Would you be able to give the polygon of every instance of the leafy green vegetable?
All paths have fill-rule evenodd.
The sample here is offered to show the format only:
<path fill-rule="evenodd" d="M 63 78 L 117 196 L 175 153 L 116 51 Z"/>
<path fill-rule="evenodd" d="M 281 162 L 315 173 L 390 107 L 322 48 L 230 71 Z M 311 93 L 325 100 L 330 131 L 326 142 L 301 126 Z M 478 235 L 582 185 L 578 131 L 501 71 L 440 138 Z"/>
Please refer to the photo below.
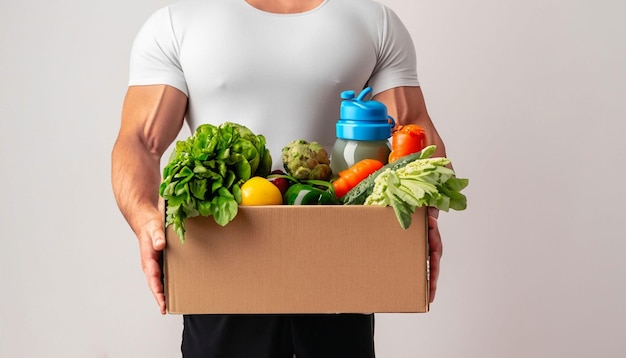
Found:
<path fill-rule="evenodd" d="M 235 218 L 241 198 L 240 188 L 243 182 L 256 175 L 265 177 L 269 174 L 272 164 L 272 159 L 264 136 L 255 134 L 245 126 L 228 121 L 218 126 L 207 124 L 200 125 L 192 136 L 183 141 L 178 141 L 168 163 L 163 170 L 163 179 L 158 192 L 166 201 L 166 226 L 174 225 L 174 229 L 182 242 L 184 242 L 185 229 L 184 224 L 185 219 L 197 216 L 212 216 L 219 225 L 224 226 Z"/>
<path fill-rule="evenodd" d="M 468 179 L 456 178 L 454 171 L 446 166 L 451 162 L 446 158 L 430 158 L 435 151 L 434 145 L 429 148 L 425 148 L 420 158 L 415 160 L 396 170 L 387 168 L 374 179 L 374 186 L 372 192 L 365 200 L 364 205 L 391 206 L 394 210 L 401 227 L 405 229 L 409 227 L 411 223 L 412 215 L 417 207 L 432 206 L 444 211 L 466 209 L 467 203 L 466 196 L 460 192 L 469 184 Z"/>

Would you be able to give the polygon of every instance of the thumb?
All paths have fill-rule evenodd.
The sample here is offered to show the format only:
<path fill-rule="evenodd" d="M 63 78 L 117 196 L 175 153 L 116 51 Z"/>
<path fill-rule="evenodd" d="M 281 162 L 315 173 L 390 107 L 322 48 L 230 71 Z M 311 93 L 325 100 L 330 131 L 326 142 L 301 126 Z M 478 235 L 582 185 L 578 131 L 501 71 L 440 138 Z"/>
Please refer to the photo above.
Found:
<path fill-rule="evenodd" d="M 155 250 L 163 250 L 167 241 L 165 241 L 164 224 L 162 220 L 152 231 L 151 235 L 153 242 L 153 246 Z M 158 211 L 162 218 L 164 217 L 165 209 L 165 202 L 163 198 L 159 196 L 158 203 Z"/>
<path fill-rule="evenodd" d="M 153 246 L 155 250 L 160 251 L 164 249 L 166 245 L 166 243 L 164 235 L 162 230 L 159 230 L 153 234 Z"/>
<path fill-rule="evenodd" d="M 150 224 L 149 231 L 148 231 L 151 239 L 154 250 L 159 251 L 163 250 L 166 244 L 165 238 L 164 229 L 162 222 L 157 220 L 153 220 Z"/>

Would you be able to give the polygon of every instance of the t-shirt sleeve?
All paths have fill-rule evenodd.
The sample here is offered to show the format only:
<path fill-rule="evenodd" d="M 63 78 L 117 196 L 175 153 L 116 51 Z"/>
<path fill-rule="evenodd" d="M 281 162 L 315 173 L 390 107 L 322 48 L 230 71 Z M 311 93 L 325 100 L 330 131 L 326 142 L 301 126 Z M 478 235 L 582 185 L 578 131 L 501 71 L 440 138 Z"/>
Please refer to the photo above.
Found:
<path fill-rule="evenodd" d="M 136 85 L 146 85 L 165 84 L 176 88 L 188 95 L 187 86 L 179 57 L 179 45 L 172 26 L 169 8 L 165 7 L 158 10 L 149 17 L 140 29 L 133 42 L 131 50 L 129 69 L 129 86 Z"/>
<path fill-rule="evenodd" d="M 374 95 L 388 89 L 404 86 L 419 86 L 416 65 L 416 54 L 413 41 L 408 31 L 400 19 L 395 12 L 386 6 L 382 6 L 382 19 L 380 41 L 377 63 L 373 73 L 368 82 L 368 84 L 373 90 Z"/>

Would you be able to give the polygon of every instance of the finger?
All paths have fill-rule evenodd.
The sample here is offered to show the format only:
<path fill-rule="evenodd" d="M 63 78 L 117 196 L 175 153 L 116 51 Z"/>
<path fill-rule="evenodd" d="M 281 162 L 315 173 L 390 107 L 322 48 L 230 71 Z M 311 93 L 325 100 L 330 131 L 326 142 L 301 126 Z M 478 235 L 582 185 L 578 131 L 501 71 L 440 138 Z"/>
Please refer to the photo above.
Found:
<path fill-rule="evenodd" d="M 432 217 L 436 219 L 438 219 L 440 211 L 439 209 L 435 207 L 429 206 L 427 210 L 428 214 L 428 216 Z"/>
<path fill-rule="evenodd" d="M 429 250 L 430 252 L 434 251 L 438 252 L 441 257 L 443 253 L 443 246 L 438 226 L 438 221 L 434 218 L 429 216 L 428 220 L 429 230 L 428 236 L 429 246 Z"/>
<path fill-rule="evenodd" d="M 161 253 L 152 249 L 151 245 L 145 245 L 146 248 L 143 248 L 141 253 L 142 259 L 142 269 L 146 278 L 148 286 L 156 301 L 162 314 L 165 314 L 165 298 L 164 289 L 161 278 L 161 265 L 160 263 Z"/>
<path fill-rule="evenodd" d="M 164 225 L 161 220 L 153 219 L 146 225 L 146 231 L 147 231 L 154 250 L 160 251 L 164 249 L 166 245 L 164 229 Z"/>
<path fill-rule="evenodd" d="M 438 281 L 440 270 L 440 261 L 443 250 L 443 246 L 438 227 L 438 221 L 433 217 L 429 217 L 429 233 L 428 237 L 429 243 L 429 253 L 430 275 L 430 295 L 429 299 L 431 303 L 434 301 L 436 294 Z"/>
<path fill-rule="evenodd" d="M 166 310 L 164 288 L 161 278 L 161 274 L 160 263 L 156 261 L 150 261 L 146 263 L 146 268 L 145 273 L 148 285 L 159 307 L 161 314 L 165 314 Z"/>
<path fill-rule="evenodd" d="M 165 238 L 162 220 L 154 219 L 148 222 L 144 227 L 144 234 L 140 239 L 140 250 L 142 266 L 149 288 L 155 299 L 159 307 L 161 313 L 165 314 L 166 310 L 165 297 L 161 276 L 161 259 L 162 255 L 161 251 L 165 248 Z"/>
<path fill-rule="evenodd" d="M 434 300 L 436 295 L 438 280 L 440 269 L 440 256 L 438 252 L 431 252 L 430 257 L 430 274 L 429 301 L 432 303 Z"/>

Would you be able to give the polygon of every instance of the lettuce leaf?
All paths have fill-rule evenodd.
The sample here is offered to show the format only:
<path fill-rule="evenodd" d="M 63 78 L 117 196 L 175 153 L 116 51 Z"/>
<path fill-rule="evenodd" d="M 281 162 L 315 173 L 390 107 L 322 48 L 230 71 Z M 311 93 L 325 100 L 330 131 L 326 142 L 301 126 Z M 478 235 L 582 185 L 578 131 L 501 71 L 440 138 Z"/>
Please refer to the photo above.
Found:
<path fill-rule="evenodd" d="M 271 170 L 272 160 L 263 135 L 255 134 L 249 128 L 236 123 L 226 122 L 218 126 L 207 124 L 200 125 L 189 138 L 177 142 L 168 163 L 163 170 L 163 179 L 159 188 L 159 195 L 166 200 L 166 209 L 165 226 L 174 225 L 174 229 L 181 241 L 185 241 L 185 230 L 184 223 L 187 218 L 198 216 L 212 216 L 218 225 L 225 226 L 236 217 L 241 199 L 240 185 L 253 176 L 267 176 Z"/>

